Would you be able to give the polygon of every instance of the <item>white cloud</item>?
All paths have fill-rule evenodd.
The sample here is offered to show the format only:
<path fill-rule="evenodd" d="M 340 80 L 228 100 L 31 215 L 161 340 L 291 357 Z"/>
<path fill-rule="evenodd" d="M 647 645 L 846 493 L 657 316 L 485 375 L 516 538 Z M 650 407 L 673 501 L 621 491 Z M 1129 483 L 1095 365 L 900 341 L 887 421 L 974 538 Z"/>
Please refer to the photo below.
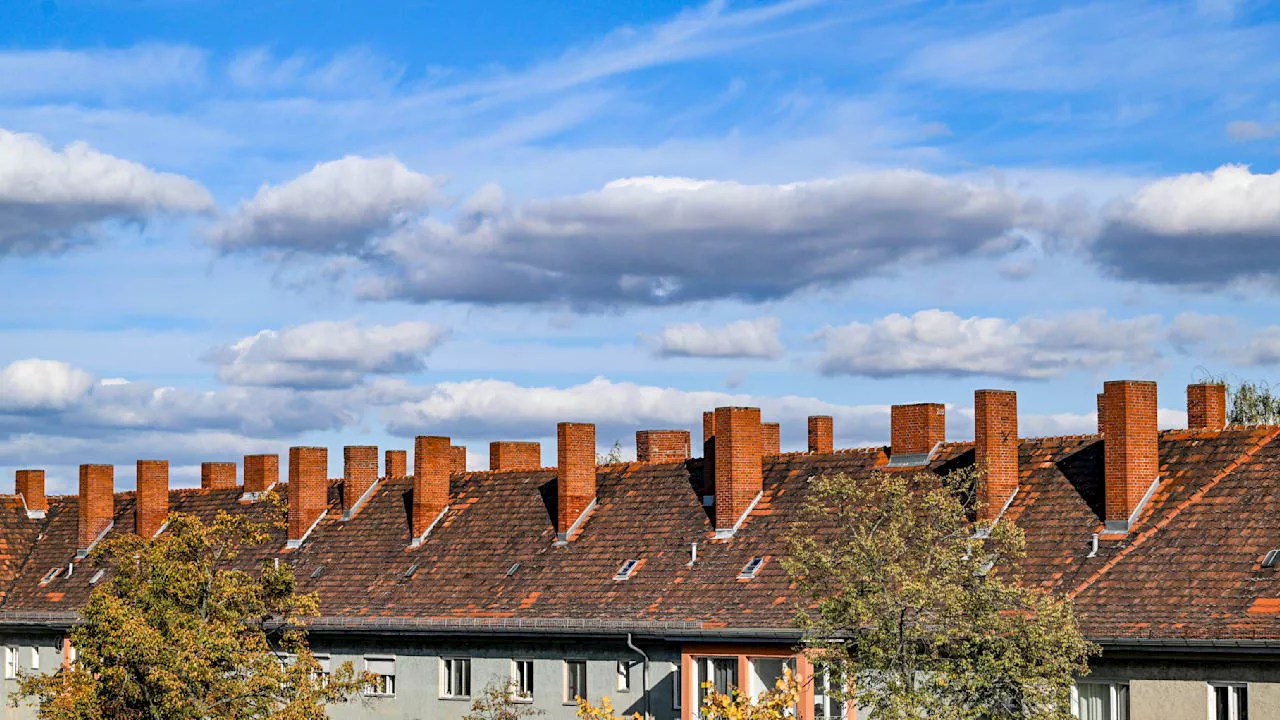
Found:
<path fill-rule="evenodd" d="M 1051 318 L 1025 317 L 1015 321 L 992 317 L 962 317 L 954 313 L 935 309 L 920 311 L 911 316 L 893 314 L 871 322 L 824 328 L 817 336 L 826 344 L 819 364 L 824 373 L 885 377 L 919 375 L 961 376 L 984 375 L 1015 379 L 1046 379 L 1079 370 L 1100 370 L 1120 364 L 1147 365 L 1160 358 L 1154 343 L 1161 338 L 1160 318 L 1151 316 L 1123 320 L 1110 318 L 1102 311 L 1087 311 Z"/>
<path fill-rule="evenodd" d="M 95 381 L 91 375 L 64 362 L 36 359 L 28 359 L 14 362 L 0 370 L 0 412 L 15 411 L 51 410 L 63 408 L 81 399 Z"/>
<path fill-rule="evenodd" d="M 411 171 L 394 158 L 367 158 L 348 156 L 339 160 L 321 163 L 286 184 L 277 186 L 264 185 L 253 198 L 240 204 L 208 232 L 210 242 L 221 249 L 268 248 L 325 253 L 342 252 L 363 247 L 375 237 L 392 229 L 410 217 L 416 216 L 440 199 L 440 179 Z"/>
<path fill-rule="evenodd" d="M 334 388 L 351 387 L 364 381 L 367 375 L 419 372 L 425 368 L 425 357 L 445 340 L 448 334 L 444 328 L 424 322 L 405 322 L 393 325 L 375 325 L 363 327 L 355 321 L 323 321 L 276 330 L 266 330 L 214 350 L 208 357 L 219 364 L 218 378 L 231 385 L 307 388 Z"/>
<path fill-rule="evenodd" d="M 23 50 L 0 52 L 0 97 L 20 98 L 85 96 L 114 98 L 147 92 L 198 88 L 204 83 L 206 70 L 205 52 L 188 46 L 157 44 L 143 44 L 125 49 L 64 50 Z"/>
<path fill-rule="evenodd" d="M 342 95 L 366 95 L 380 89 L 389 89 L 403 77 L 404 68 L 377 55 L 365 48 L 355 48 L 341 52 L 322 62 L 300 54 L 279 58 L 262 47 L 239 52 L 227 65 L 226 74 L 234 85 L 243 90 L 272 92 L 298 90 L 323 96 Z"/>
<path fill-rule="evenodd" d="M 1244 142 L 1274 137 L 1280 134 L 1280 122 L 1264 123 L 1253 121 L 1232 121 L 1226 127 L 1226 132 L 1230 139 Z"/>
<path fill-rule="evenodd" d="M 37 136 L 13 133 L 0 129 L 0 256 L 55 251 L 90 238 L 101 222 L 141 220 L 158 213 L 202 213 L 214 208 L 210 193 L 197 183 L 179 175 L 159 173 L 132 162 L 99 152 L 82 143 L 73 143 L 57 152 Z"/>
<path fill-rule="evenodd" d="M 656 337 L 644 338 L 653 344 L 655 352 L 663 357 L 756 358 L 778 358 L 785 352 L 779 337 L 780 323 L 777 318 L 762 317 L 752 320 L 741 320 L 719 327 L 708 327 L 698 322 L 667 325 Z"/>

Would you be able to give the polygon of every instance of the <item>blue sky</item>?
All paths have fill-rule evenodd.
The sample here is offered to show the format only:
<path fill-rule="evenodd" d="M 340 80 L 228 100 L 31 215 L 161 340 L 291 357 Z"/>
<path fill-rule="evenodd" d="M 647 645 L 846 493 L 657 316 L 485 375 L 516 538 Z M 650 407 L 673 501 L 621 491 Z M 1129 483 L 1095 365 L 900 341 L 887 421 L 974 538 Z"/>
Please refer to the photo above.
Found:
<path fill-rule="evenodd" d="M 1206 373 L 1271 380 L 1279 362 L 1280 158 L 1280 13 L 1265 3 L 783 2 L 655 3 L 17 1 L 0 4 L 0 471 L 46 466 L 53 489 L 72 490 L 78 463 L 116 462 L 119 487 L 130 487 L 135 458 L 170 458 L 177 483 L 195 483 L 198 463 L 304 444 L 328 444 L 338 474 L 343 443 L 406 447 L 414 434 L 448 434 L 469 446 L 471 467 L 485 467 L 490 439 L 540 439 L 551 463 L 556 420 L 596 421 L 602 448 L 645 427 L 700 427 L 700 411 L 721 404 L 756 404 L 783 426 L 784 447 L 802 446 L 805 414 L 833 413 L 841 445 L 885 442 L 889 403 L 946 401 L 951 437 L 969 437 L 973 388 L 1018 389 L 1024 435 L 1090 431 L 1100 382 L 1122 377 L 1159 379 L 1164 425 L 1183 423 L 1182 386 Z"/>

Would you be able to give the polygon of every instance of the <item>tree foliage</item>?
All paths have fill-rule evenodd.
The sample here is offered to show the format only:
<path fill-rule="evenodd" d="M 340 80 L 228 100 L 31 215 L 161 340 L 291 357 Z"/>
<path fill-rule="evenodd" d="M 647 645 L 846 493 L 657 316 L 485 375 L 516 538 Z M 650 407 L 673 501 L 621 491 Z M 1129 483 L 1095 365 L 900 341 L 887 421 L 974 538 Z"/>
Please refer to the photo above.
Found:
<path fill-rule="evenodd" d="M 491 683 L 487 685 L 473 702 L 468 713 L 462 716 L 462 720 L 526 720 L 530 718 L 539 717 L 545 714 L 542 710 L 532 707 L 527 700 L 520 697 L 518 687 L 514 681 L 499 684 Z"/>
<path fill-rule="evenodd" d="M 721 693 L 714 690 L 710 683 L 704 683 L 703 687 L 707 690 L 697 716 L 704 720 L 786 720 L 794 718 L 799 696 L 799 683 L 790 670 L 786 670 L 783 677 L 777 681 L 774 688 L 765 691 L 754 697 L 733 688 L 727 693 Z M 627 718 L 620 718 L 616 715 L 611 699 L 606 695 L 598 706 L 581 697 L 577 698 L 577 716 L 579 720 L 643 720 L 638 712 Z"/>
<path fill-rule="evenodd" d="M 23 678 L 11 699 L 16 704 L 25 699 L 37 701 L 41 720 L 186 720 L 240 719 L 319 720 L 326 717 L 325 706 L 350 699 L 368 679 L 347 663 L 326 675 L 308 647 L 304 619 L 318 611 L 315 594 L 297 594 L 291 566 L 266 561 L 256 573 L 239 568 L 237 560 L 245 549 L 269 541 L 271 524 L 221 512 L 209 524 L 192 515 L 172 514 L 166 531 L 153 540 L 130 534 L 106 540 L 93 550 L 91 562 L 108 570 L 111 577 L 95 587 L 69 635 L 77 657 L 69 667 Z"/>
<path fill-rule="evenodd" d="M 1259 380 L 1240 380 L 1230 383 L 1225 376 L 1204 375 L 1199 382 L 1215 383 L 1225 385 L 1228 403 L 1227 412 L 1227 424 L 1232 425 L 1269 425 L 1280 424 L 1280 400 L 1269 383 Z"/>
<path fill-rule="evenodd" d="M 914 475 L 881 473 L 859 480 L 842 474 L 813 478 L 810 499 L 790 538 L 786 568 L 810 604 L 797 616 L 815 663 L 852 682 L 842 698 L 868 710 L 873 720 L 999 720 L 1008 719 L 1065 720 L 1071 717 L 1069 697 L 1074 675 L 1088 673 L 1086 659 L 1095 649 L 1080 633 L 1069 601 L 1020 584 L 1018 570 L 1025 551 L 1021 531 L 1009 521 L 978 527 L 969 519 L 962 501 L 981 478 L 972 469 L 943 477 L 927 472 Z"/>

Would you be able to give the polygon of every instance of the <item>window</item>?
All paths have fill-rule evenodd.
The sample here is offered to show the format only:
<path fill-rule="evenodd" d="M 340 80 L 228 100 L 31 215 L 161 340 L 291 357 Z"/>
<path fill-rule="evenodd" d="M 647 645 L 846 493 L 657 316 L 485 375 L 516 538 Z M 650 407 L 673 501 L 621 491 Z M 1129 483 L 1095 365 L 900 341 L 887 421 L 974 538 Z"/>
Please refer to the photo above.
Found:
<path fill-rule="evenodd" d="M 1129 720 L 1129 685 L 1119 683 L 1078 683 L 1073 690 L 1073 710 L 1079 720 Z"/>
<path fill-rule="evenodd" d="M 628 559 L 621 565 L 616 574 L 614 580 L 626 580 L 630 578 L 638 566 L 638 560 L 634 559 Z"/>
<path fill-rule="evenodd" d="M 15 647 L 8 647 L 4 649 L 4 679 L 15 679 L 18 675 L 18 649 Z"/>
<path fill-rule="evenodd" d="M 697 707 L 701 707 L 709 690 L 704 684 L 709 684 L 711 689 L 718 693 L 725 694 L 738 687 L 738 659 L 734 657 L 702 657 L 695 660 L 696 677 L 694 681 L 697 692 Z"/>
<path fill-rule="evenodd" d="M 565 689 L 564 702 L 569 703 L 576 702 L 577 698 L 587 698 L 587 666 L 586 661 L 578 660 L 565 660 Z"/>
<path fill-rule="evenodd" d="M 740 579 L 750 579 L 755 577 L 763 564 L 765 558 L 757 556 L 750 559 L 743 569 L 738 577 Z"/>
<path fill-rule="evenodd" d="M 469 658 L 441 658 L 441 697 L 448 698 L 469 698 L 471 694 L 471 662 Z"/>
<path fill-rule="evenodd" d="M 673 692 L 672 709 L 681 709 L 682 705 L 682 690 L 681 669 L 677 667 L 673 670 L 672 677 L 672 688 Z"/>
<path fill-rule="evenodd" d="M 844 718 L 845 714 L 844 694 L 845 688 L 839 675 L 833 671 L 819 668 L 815 668 L 814 681 L 814 720 L 840 720 Z"/>
<path fill-rule="evenodd" d="M 314 654 L 313 656 L 318 665 L 318 669 L 314 672 L 322 687 L 327 686 L 332 670 L 332 665 L 331 656 L 327 654 Z"/>
<path fill-rule="evenodd" d="M 617 691 L 622 692 L 631 692 L 630 665 L 626 660 L 619 660 L 616 665 L 617 682 L 616 687 Z"/>
<path fill-rule="evenodd" d="M 31 647 L 29 650 L 29 669 L 34 673 L 38 672 L 40 668 L 40 659 L 38 647 Z"/>
<path fill-rule="evenodd" d="M 529 701 L 533 700 L 534 684 L 534 662 L 530 660 L 514 660 L 513 665 L 513 680 L 517 699 L 524 701 Z"/>
<path fill-rule="evenodd" d="M 365 694 L 376 696 L 395 696 L 396 662 L 394 657 L 365 657 L 365 670 L 376 676 Z"/>
<path fill-rule="evenodd" d="M 1248 687 L 1244 684 L 1210 684 L 1210 720 L 1248 720 Z"/>
<path fill-rule="evenodd" d="M 752 658 L 750 662 L 751 672 L 749 692 L 753 697 L 763 692 L 775 689 L 778 682 L 784 677 L 784 673 L 789 670 L 794 677 L 795 672 L 792 660 L 788 658 L 769 658 Z"/>

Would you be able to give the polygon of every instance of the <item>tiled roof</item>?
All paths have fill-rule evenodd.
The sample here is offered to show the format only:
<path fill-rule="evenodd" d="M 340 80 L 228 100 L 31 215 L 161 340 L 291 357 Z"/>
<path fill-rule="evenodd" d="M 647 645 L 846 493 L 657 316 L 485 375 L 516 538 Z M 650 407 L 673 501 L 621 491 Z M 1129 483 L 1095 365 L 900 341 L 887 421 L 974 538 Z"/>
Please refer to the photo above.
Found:
<path fill-rule="evenodd" d="M 790 523 L 798 516 L 811 476 L 839 471 L 863 478 L 889 459 L 881 448 L 821 454 L 793 453 L 765 458 L 763 497 L 733 539 L 713 540 L 713 524 L 701 502 L 702 460 L 662 464 L 621 463 L 598 468 L 598 503 L 572 543 L 555 545 L 555 470 L 479 472 L 453 476 L 449 511 L 420 547 L 409 550 L 408 478 L 385 479 L 353 519 L 342 522 L 337 481 L 332 481 L 330 511 L 298 550 L 285 552 L 283 530 L 268 546 L 241 558 L 248 567 L 272 555 L 295 565 L 302 591 L 318 591 L 325 622 L 367 622 L 377 626 L 552 627 L 564 622 L 591 621 L 677 628 L 788 629 L 798 600 L 779 561 Z M 1020 524 L 1028 538 L 1024 582 L 1073 594 L 1086 633 L 1101 638 L 1280 639 L 1280 577 L 1258 566 L 1267 550 L 1280 548 L 1280 428 L 1235 428 L 1214 432 L 1161 432 L 1159 486 L 1128 535 L 1103 535 L 1102 442 L 1097 435 L 1022 440 L 1019 491 L 1004 517 Z M 88 571 L 39 585 L 46 572 L 71 562 L 76 544 L 76 497 L 51 498 L 48 518 L 28 521 L 19 502 L 0 497 L 0 616 L 74 611 L 90 592 Z M 211 516 L 219 507 L 235 512 L 256 511 L 231 490 L 175 490 L 171 509 Z M 951 442 L 941 447 L 932 467 L 936 470 L 973 463 L 972 445 Z M 115 532 L 132 530 L 133 493 L 117 494 Z M 739 580 L 742 566 L 758 555 L 766 560 L 754 579 Z M 640 562 L 630 580 L 614 580 L 618 568 L 629 558 Z M 1102 534 L 1096 555 L 1088 558 L 1094 533 Z M 697 563 L 689 565 L 693 542 L 698 542 Z"/>

